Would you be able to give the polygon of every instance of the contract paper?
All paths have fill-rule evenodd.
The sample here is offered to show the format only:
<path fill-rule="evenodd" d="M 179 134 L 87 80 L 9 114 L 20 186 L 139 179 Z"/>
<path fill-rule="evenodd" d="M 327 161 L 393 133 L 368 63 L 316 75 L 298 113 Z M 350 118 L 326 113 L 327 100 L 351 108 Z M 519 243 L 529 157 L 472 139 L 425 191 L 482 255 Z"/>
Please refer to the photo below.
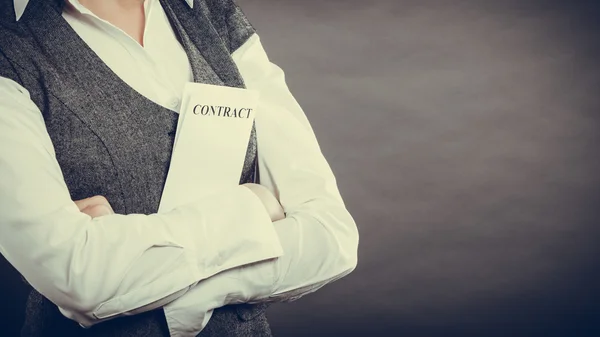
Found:
<path fill-rule="evenodd" d="M 178 206 L 195 201 L 202 197 L 239 184 L 249 140 L 259 100 L 258 91 L 252 90 L 195 83 L 187 83 L 184 89 L 173 151 L 166 183 L 160 201 L 159 212 L 166 212 Z"/>

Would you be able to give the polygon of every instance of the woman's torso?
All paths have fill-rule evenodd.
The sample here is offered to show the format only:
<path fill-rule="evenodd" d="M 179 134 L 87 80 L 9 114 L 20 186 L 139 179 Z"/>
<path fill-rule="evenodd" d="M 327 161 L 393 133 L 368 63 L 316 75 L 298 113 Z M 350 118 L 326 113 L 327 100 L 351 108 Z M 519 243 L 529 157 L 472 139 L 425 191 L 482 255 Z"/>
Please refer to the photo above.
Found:
<path fill-rule="evenodd" d="M 73 200 L 100 194 L 109 198 L 115 212 L 123 214 L 138 213 L 149 214 L 157 211 L 168 168 L 177 122 L 177 111 L 183 83 L 192 77 L 196 82 L 242 87 L 243 81 L 231 59 L 231 53 L 253 32 L 251 27 L 230 27 L 221 15 L 227 11 L 218 7 L 226 1 L 206 3 L 198 0 L 194 10 L 185 7 L 183 0 L 155 3 L 148 22 L 147 33 L 154 34 L 161 43 L 171 44 L 168 54 L 159 55 L 158 46 L 146 45 L 146 49 L 127 42 L 127 36 L 119 36 L 117 31 L 96 40 L 102 30 L 112 29 L 88 18 L 78 18 L 76 13 L 64 13 L 57 11 L 60 7 L 49 4 L 53 1 L 37 0 L 17 24 L 9 24 L 9 29 L 0 39 L 0 47 L 13 62 L 12 67 L 0 67 L 0 75 L 12 78 L 26 88 L 41 111 Z M 32 336 L 162 336 L 166 334 L 164 316 L 161 310 L 109 321 L 84 331 L 77 324 L 63 317 L 54 305 L 34 290 L 28 304 L 26 333 Z M 269 336 L 270 331 L 264 315 L 265 306 L 240 305 L 217 309 L 201 336 Z M 240 182 L 252 182 L 256 161 L 256 136 L 253 128 Z M 116 61 L 125 59 L 123 68 Z"/>

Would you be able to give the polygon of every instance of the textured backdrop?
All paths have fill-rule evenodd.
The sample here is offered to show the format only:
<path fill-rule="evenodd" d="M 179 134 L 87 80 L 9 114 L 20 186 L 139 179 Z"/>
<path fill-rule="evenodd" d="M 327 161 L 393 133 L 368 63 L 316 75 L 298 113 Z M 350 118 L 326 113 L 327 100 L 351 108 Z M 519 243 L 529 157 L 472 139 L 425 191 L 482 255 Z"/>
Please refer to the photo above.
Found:
<path fill-rule="evenodd" d="M 358 223 L 361 234 L 359 265 L 353 274 L 296 302 L 272 306 L 268 313 L 276 336 L 405 336 L 409 337 L 520 336 L 600 337 L 600 294 L 600 118 L 599 11 L 593 1 L 518 1 L 348 0 L 344 1 L 292 0 L 238 0 L 257 29 L 272 60 L 286 71 L 290 88 L 306 112 L 335 173 L 346 204 Z M 18 325 L 23 292 L 14 278 L 5 277 L 1 295 L 6 313 L 1 324 Z M 9 268 L 2 265 L 0 275 Z"/>

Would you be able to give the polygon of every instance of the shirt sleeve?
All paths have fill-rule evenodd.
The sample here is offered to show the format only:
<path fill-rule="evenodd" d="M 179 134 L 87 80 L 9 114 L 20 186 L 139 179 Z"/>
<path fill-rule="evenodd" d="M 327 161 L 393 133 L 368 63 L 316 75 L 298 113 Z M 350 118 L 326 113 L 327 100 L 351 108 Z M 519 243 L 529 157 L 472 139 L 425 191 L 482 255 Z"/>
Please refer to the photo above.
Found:
<path fill-rule="evenodd" d="M 86 327 L 131 312 L 157 308 L 182 295 L 199 281 L 231 268 L 281 256 L 282 248 L 269 216 L 260 199 L 245 186 L 238 186 L 204 197 L 166 213 L 146 215 L 138 214 L 123 215 L 117 214 L 93 218 L 81 212 L 71 199 L 40 111 L 30 98 L 27 89 L 10 79 L 0 76 L 0 183 L 0 252 L 24 277 L 34 288 L 58 306 L 64 315 Z"/>
<path fill-rule="evenodd" d="M 346 208 L 337 186 L 335 177 L 321 150 L 307 117 L 287 87 L 283 70 L 269 60 L 257 33 L 246 44 L 236 51 L 234 58 L 249 89 L 259 90 L 262 98 L 256 118 L 257 137 L 259 161 L 260 184 L 265 186 L 278 196 L 287 218 L 273 223 L 285 254 L 273 262 L 257 263 L 255 272 L 251 266 L 240 270 L 243 280 L 250 280 L 254 273 L 261 273 L 260 268 L 275 268 L 274 288 L 261 290 L 260 285 L 249 287 L 260 291 L 247 293 L 247 303 L 260 302 L 270 299 L 278 301 L 297 298 L 349 273 L 356 267 L 359 236 L 356 223 Z"/>
<path fill-rule="evenodd" d="M 187 293 L 164 307 L 172 336 L 181 337 L 196 336 L 209 321 L 213 309 L 229 304 L 292 301 L 312 292 L 350 273 L 357 266 L 358 230 L 340 195 L 334 175 L 321 151 L 314 133 L 306 116 L 290 92 L 286 84 L 283 71 L 269 60 L 261 44 L 259 36 L 255 34 L 232 55 L 245 81 L 247 88 L 259 90 L 261 99 L 256 114 L 256 125 L 260 182 L 277 196 L 286 214 L 286 218 L 273 223 L 284 252 L 280 257 L 231 269 L 200 282 Z"/>

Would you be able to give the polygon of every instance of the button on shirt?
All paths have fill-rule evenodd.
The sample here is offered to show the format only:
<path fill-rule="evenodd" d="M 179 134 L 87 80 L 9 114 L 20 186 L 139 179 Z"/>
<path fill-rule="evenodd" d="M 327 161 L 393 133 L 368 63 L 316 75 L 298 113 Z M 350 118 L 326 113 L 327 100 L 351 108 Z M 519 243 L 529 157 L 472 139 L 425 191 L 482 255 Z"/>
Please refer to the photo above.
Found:
<path fill-rule="evenodd" d="M 269 60 L 258 35 L 254 35 L 231 55 L 248 88 L 260 91 L 261 98 L 255 119 L 261 183 L 277 196 L 286 214 L 286 219 L 272 222 L 260 199 L 244 186 L 225 189 L 214 195 L 162 214 L 113 214 L 92 219 L 80 211 L 71 199 L 41 114 L 25 88 L 10 79 L 0 77 L 0 204 L 0 253 L 42 294 L 56 304 L 64 315 L 87 327 L 124 315 L 130 315 L 163 307 L 171 336 L 195 336 L 206 326 L 214 309 L 230 304 L 291 301 L 312 292 L 352 271 L 356 267 L 358 238 L 357 228 L 339 193 L 334 175 L 322 154 L 310 124 L 285 83 L 283 71 Z M 79 35 L 119 77 L 150 100 L 178 112 L 184 84 L 192 80 L 191 66 L 158 0 L 145 1 L 146 24 L 143 47 L 120 29 L 95 15 L 76 0 L 70 0 L 62 16 Z M 14 0 L 17 18 L 24 12 L 27 0 Z"/>

